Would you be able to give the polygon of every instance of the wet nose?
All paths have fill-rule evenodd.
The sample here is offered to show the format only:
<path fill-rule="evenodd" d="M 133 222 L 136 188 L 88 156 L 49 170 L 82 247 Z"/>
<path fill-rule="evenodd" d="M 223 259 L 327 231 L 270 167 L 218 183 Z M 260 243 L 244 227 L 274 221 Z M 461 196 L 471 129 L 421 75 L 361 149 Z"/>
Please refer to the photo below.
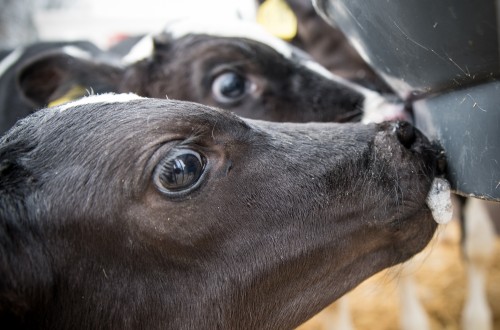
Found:
<path fill-rule="evenodd" d="M 416 139 L 416 132 L 414 126 L 413 126 L 407 122 L 403 121 L 399 121 L 401 122 L 396 122 L 391 125 L 393 125 L 393 129 L 397 138 L 399 141 L 405 148 L 410 149 L 413 144 L 415 143 Z"/>

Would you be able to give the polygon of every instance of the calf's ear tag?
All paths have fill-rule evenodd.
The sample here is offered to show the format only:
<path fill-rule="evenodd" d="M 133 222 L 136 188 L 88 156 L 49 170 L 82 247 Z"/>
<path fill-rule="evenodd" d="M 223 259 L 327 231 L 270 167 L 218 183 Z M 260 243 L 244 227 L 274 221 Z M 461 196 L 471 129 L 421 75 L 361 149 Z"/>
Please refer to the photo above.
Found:
<path fill-rule="evenodd" d="M 62 96 L 52 101 L 48 104 L 48 107 L 52 107 L 66 103 L 73 100 L 78 99 L 84 96 L 87 92 L 86 88 L 80 85 L 75 85 L 68 91 Z"/>
<path fill-rule="evenodd" d="M 296 16 L 288 5 L 284 0 L 265 0 L 259 7 L 257 13 L 257 22 L 265 28 L 269 32 L 279 38 L 286 40 L 291 40 L 296 36 L 298 23 Z"/>

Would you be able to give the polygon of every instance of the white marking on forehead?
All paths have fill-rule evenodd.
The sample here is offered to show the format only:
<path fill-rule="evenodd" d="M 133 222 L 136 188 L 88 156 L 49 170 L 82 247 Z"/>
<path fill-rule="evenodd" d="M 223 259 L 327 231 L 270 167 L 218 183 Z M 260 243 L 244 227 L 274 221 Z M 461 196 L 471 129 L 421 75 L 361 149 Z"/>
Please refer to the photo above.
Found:
<path fill-rule="evenodd" d="M 209 21 L 202 19 L 183 19 L 171 23 L 166 26 L 165 32 L 171 34 L 173 38 L 178 39 L 190 34 L 198 34 L 209 35 L 219 37 L 244 38 L 257 41 L 269 46 L 287 58 L 291 58 L 293 52 L 292 47 L 282 40 L 270 34 L 261 26 L 254 22 L 238 20 L 218 20 Z"/>
<path fill-rule="evenodd" d="M 124 64 L 131 64 L 142 60 L 151 57 L 154 51 L 154 44 L 152 35 L 147 35 L 136 43 L 131 49 L 128 54 L 124 56 L 122 60 Z"/>
<path fill-rule="evenodd" d="M 64 46 L 63 48 L 62 46 L 62 51 L 66 54 L 76 58 L 82 58 L 80 59 L 90 60 L 92 57 L 91 53 L 80 48 L 73 46 Z"/>
<path fill-rule="evenodd" d="M 122 103 L 134 100 L 143 99 L 144 98 L 132 93 L 122 94 L 105 93 L 107 94 L 93 95 L 87 96 L 72 102 L 66 103 L 60 106 L 53 108 L 58 111 L 62 112 L 74 107 L 82 105 L 90 104 L 103 103 L 107 104 L 116 103 Z"/>
<path fill-rule="evenodd" d="M 23 47 L 19 47 L 14 50 L 0 62 L 0 77 L 12 66 L 15 64 L 18 59 L 22 56 L 24 48 Z"/>

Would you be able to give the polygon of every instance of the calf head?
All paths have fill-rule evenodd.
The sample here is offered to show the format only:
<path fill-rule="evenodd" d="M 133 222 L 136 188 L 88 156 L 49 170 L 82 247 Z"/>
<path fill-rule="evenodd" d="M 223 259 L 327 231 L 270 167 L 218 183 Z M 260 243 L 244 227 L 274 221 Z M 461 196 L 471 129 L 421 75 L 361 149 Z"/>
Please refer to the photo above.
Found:
<path fill-rule="evenodd" d="M 240 118 L 227 112 L 188 102 L 138 98 L 130 95 L 101 96 L 87 98 L 39 112 L 21 121 L 0 140 L 0 277 L 0 320 L 26 326 L 33 325 L 54 329 L 67 327 L 170 328 L 272 329 L 295 327 L 374 273 L 411 257 L 428 243 L 436 227 L 425 201 L 434 173 L 435 153 L 424 137 L 406 123 L 380 124 L 301 124 L 264 122 Z"/>
<path fill-rule="evenodd" d="M 326 121 L 340 122 L 360 120 L 364 112 L 389 111 L 392 116 L 403 116 L 403 105 L 388 104 L 379 94 L 348 82 L 331 74 L 298 49 L 268 34 L 259 25 L 238 21 L 233 23 L 227 22 L 219 26 L 214 22 L 206 23 L 181 20 L 170 24 L 163 33 L 153 37 L 148 36 L 138 43 L 125 58 L 121 66 L 107 64 L 91 59 L 70 57 L 66 54 L 49 54 L 34 61 L 21 70 L 19 81 L 21 92 L 41 106 L 60 95 L 59 91 L 68 89 L 73 85 L 81 85 L 90 90 L 96 86 L 109 86 L 108 92 L 132 92 L 142 96 L 186 100 L 219 107 L 248 118 L 293 122 Z M 58 72 L 50 77 L 51 71 Z M 52 89 L 55 93 L 46 93 Z"/>

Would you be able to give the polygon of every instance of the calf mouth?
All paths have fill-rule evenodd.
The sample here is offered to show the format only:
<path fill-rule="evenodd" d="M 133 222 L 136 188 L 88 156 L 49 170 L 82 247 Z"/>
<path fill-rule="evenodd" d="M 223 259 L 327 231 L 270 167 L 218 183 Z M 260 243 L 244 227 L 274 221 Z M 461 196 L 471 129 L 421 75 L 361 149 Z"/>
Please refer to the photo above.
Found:
<path fill-rule="evenodd" d="M 349 204 L 356 209 L 355 214 L 362 219 L 358 225 L 376 228 L 383 237 L 390 237 L 388 245 L 384 249 L 394 250 L 391 263 L 395 264 L 406 260 L 423 249 L 431 239 L 437 227 L 432 211 L 429 207 L 428 195 L 435 179 L 443 176 L 446 170 L 446 159 L 442 148 L 437 144 L 431 141 L 407 120 L 384 121 L 388 119 L 406 119 L 411 113 L 409 108 L 403 104 L 397 104 L 395 112 L 398 116 L 384 119 L 381 123 L 371 123 L 366 126 L 375 128 L 374 137 L 368 143 L 370 147 L 365 161 L 367 165 L 359 168 L 366 173 L 349 172 L 345 173 L 335 172 L 336 176 L 343 175 L 352 180 L 360 182 L 350 184 L 349 198 L 341 197 L 340 203 Z M 354 206 L 353 198 L 363 199 Z M 352 218 L 353 223 L 359 220 Z M 399 118 L 399 114 L 406 114 Z M 360 227 L 361 232 L 366 230 Z"/>
<path fill-rule="evenodd" d="M 336 122 L 340 123 L 355 122 L 361 121 L 364 113 L 363 110 L 357 109 L 350 111 L 342 114 L 336 117 Z"/>
<path fill-rule="evenodd" d="M 442 174 L 445 168 L 445 161 L 441 148 L 431 142 L 417 129 L 406 121 L 386 122 L 376 125 L 377 129 L 373 142 L 365 184 L 364 192 L 368 197 L 362 197 L 370 202 L 363 204 L 364 212 L 362 224 L 377 228 L 390 237 L 388 247 L 397 251 L 394 256 L 395 263 L 404 261 L 423 249 L 431 239 L 437 227 L 427 201 L 429 192 L 436 177 Z"/>

